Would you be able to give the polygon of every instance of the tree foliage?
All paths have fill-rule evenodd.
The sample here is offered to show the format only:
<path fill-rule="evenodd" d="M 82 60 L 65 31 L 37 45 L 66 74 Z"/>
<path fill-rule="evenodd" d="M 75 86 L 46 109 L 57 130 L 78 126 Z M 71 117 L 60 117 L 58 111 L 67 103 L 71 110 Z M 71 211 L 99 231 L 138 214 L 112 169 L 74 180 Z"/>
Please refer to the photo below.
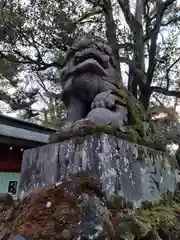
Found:
<path fill-rule="evenodd" d="M 17 78 L 19 71 L 26 72 L 26 79 L 23 80 L 27 86 L 27 78 L 32 87 L 33 101 L 29 103 L 29 107 L 37 98 L 47 102 L 44 110 L 52 109 L 57 103 L 58 96 L 60 89 L 58 75 L 62 65 L 65 53 L 77 37 L 86 32 L 90 32 L 106 38 L 109 44 L 112 48 L 116 59 L 117 68 L 124 79 L 127 83 L 128 88 L 136 98 L 140 100 L 146 109 L 153 105 L 166 105 L 165 101 L 180 97 L 179 86 L 179 70 L 180 52 L 179 35 L 180 27 L 179 6 L 176 0 L 90 0 L 83 1 L 75 0 L 33 0 L 29 1 L 5 0 L 1 2 L 0 25 L 0 54 L 2 63 L 0 70 L 12 85 L 12 79 L 20 85 Z M 1 99 L 11 103 L 11 99 L 6 99 L 6 95 Z M 17 91 L 16 98 L 20 96 L 20 91 Z M 19 102 L 24 103 L 22 95 Z M 32 111 L 31 106 L 28 111 Z"/>
<path fill-rule="evenodd" d="M 27 90 L 24 84 L 24 79 L 21 78 L 20 75 L 23 69 L 19 60 L 19 58 L 12 49 L 14 48 L 17 43 L 18 46 L 19 36 L 15 34 L 19 24 L 21 24 L 24 19 L 22 13 L 22 18 L 16 14 L 13 10 L 17 8 L 17 4 L 14 2 L 12 2 L 12 6 L 9 1 L 2 1 L 0 4 L 0 105 L 2 110 L 4 107 L 4 103 L 9 105 L 11 111 L 15 111 L 20 109 L 23 110 L 23 114 L 28 114 L 32 116 L 33 109 L 32 111 L 31 105 L 36 102 L 36 96 L 38 89 Z"/>

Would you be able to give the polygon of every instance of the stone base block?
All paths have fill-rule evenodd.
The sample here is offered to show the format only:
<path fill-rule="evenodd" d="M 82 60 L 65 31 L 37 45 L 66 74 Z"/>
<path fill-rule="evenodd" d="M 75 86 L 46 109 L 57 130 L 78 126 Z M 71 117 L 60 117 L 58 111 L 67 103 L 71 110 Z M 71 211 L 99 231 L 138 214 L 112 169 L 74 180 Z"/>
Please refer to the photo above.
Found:
<path fill-rule="evenodd" d="M 93 178 L 97 178 L 101 182 L 103 190 L 108 198 L 122 196 L 126 201 L 138 204 L 144 201 L 149 201 L 158 200 L 167 190 L 174 191 L 175 187 L 175 169 L 168 155 L 164 153 L 135 144 L 107 134 L 102 134 L 98 135 L 91 135 L 79 138 L 78 137 L 58 143 L 47 145 L 24 151 L 18 197 L 23 198 L 33 191 L 37 190 L 44 187 L 48 187 L 65 178 L 73 174 L 83 171 L 89 171 Z"/>

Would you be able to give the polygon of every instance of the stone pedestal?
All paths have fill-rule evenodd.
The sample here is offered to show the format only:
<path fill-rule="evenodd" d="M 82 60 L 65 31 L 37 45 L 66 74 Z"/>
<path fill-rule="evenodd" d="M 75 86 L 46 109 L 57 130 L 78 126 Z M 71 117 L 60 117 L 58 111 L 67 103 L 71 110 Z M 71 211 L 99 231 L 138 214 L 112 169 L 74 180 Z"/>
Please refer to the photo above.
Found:
<path fill-rule="evenodd" d="M 104 191 L 108 197 L 120 196 L 133 203 L 137 204 L 143 201 L 149 201 L 158 200 L 162 194 L 168 190 L 173 191 L 175 187 L 175 170 L 169 157 L 164 153 L 138 145 L 132 143 L 110 135 L 104 134 L 98 135 L 91 135 L 84 137 L 74 138 L 70 140 L 63 141 L 59 143 L 51 144 L 36 148 L 24 151 L 21 173 L 19 191 L 18 197 L 22 198 L 26 196 L 31 192 L 41 188 L 50 186 L 58 181 L 60 181 L 71 174 L 75 174 L 81 171 L 90 171 L 93 177 L 100 179 Z"/>

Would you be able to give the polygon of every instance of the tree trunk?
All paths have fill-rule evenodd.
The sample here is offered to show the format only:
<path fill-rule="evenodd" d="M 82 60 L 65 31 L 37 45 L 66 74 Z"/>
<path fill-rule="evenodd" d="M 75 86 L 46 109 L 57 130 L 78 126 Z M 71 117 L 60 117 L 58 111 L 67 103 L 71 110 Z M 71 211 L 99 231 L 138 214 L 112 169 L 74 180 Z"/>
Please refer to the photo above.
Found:
<path fill-rule="evenodd" d="M 113 17 L 113 11 L 112 7 L 111 0 L 104 0 L 103 3 L 103 10 L 105 18 L 106 26 L 106 35 L 108 42 L 112 49 L 113 53 L 113 54 L 115 57 L 117 70 L 119 71 L 119 72 L 121 76 L 120 63 L 119 58 L 119 54 L 118 41 L 116 33 L 117 27 Z"/>
<path fill-rule="evenodd" d="M 160 4 L 157 0 L 156 9 L 156 13 L 157 13 L 155 26 L 150 38 L 150 44 L 149 57 L 149 61 L 147 75 L 147 80 L 144 84 L 143 82 L 142 85 L 141 92 L 139 100 L 141 101 L 145 108 L 146 109 L 148 108 L 149 104 L 149 102 L 146 102 L 150 100 L 151 93 L 151 85 L 155 69 L 156 65 L 156 55 L 157 43 L 157 39 L 161 24 L 161 22 L 163 15 L 163 4 L 161 1 Z"/>
<path fill-rule="evenodd" d="M 139 100 L 143 105 L 146 111 L 148 109 L 149 105 L 149 103 L 151 95 L 151 91 L 150 86 L 146 85 L 144 85 L 141 89 L 141 93 L 139 99 Z"/>

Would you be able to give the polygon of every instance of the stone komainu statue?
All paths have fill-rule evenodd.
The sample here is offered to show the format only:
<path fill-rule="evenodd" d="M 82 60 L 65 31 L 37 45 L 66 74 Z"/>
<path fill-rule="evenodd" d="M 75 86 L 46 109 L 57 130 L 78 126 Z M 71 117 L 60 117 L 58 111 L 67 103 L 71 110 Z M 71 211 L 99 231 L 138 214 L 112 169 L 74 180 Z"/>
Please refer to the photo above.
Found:
<path fill-rule="evenodd" d="M 127 110 L 123 106 L 116 104 L 119 98 L 113 93 L 117 93 L 117 76 L 116 64 L 112 54 L 112 50 L 101 38 L 89 36 L 77 41 L 68 52 L 65 61 L 65 66 L 61 72 L 61 80 L 63 88 L 62 99 L 67 108 L 67 117 L 69 121 L 75 121 L 84 118 L 94 121 L 97 123 L 112 124 L 117 127 L 123 124 L 127 116 Z"/>
<path fill-rule="evenodd" d="M 62 94 L 62 99 L 67 108 L 67 120 L 73 122 L 81 119 L 86 118 L 96 123 L 103 124 L 109 124 L 117 128 L 122 126 L 128 122 L 128 112 L 127 105 L 124 101 L 125 96 L 120 96 L 120 90 L 125 87 L 119 87 L 120 79 L 119 79 L 115 61 L 111 49 L 105 41 L 99 37 L 87 36 L 77 41 L 67 53 L 64 64 L 64 67 L 61 72 L 61 77 L 60 77 L 63 89 Z M 124 93 L 128 95 L 127 90 Z"/>
<path fill-rule="evenodd" d="M 142 105 L 123 85 L 118 73 L 115 60 L 113 56 L 112 50 L 108 45 L 106 41 L 98 37 L 90 36 L 85 36 L 75 42 L 73 46 L 68 51 L 65 58 L 64 65 L 61 71 L 60 78 L 62 89 L 61 98 L 67 109 L 67 122 L 75 123 L 66 129 L 62 129 L 49 140 L 53 142 L 68 138 L 68 136 L 77 135 L 72 129 L 81 119 L 86 119 L 93 123 L 103 126 L 108 125 L 131 138 L 135 142 L 143 141 L 155 143 L 151 136 L 154 130 L 149 117 Z M 76 132 L 77 128 L 74 127 Z M 78 128 L 81 128 L 79 124 Z"/>

